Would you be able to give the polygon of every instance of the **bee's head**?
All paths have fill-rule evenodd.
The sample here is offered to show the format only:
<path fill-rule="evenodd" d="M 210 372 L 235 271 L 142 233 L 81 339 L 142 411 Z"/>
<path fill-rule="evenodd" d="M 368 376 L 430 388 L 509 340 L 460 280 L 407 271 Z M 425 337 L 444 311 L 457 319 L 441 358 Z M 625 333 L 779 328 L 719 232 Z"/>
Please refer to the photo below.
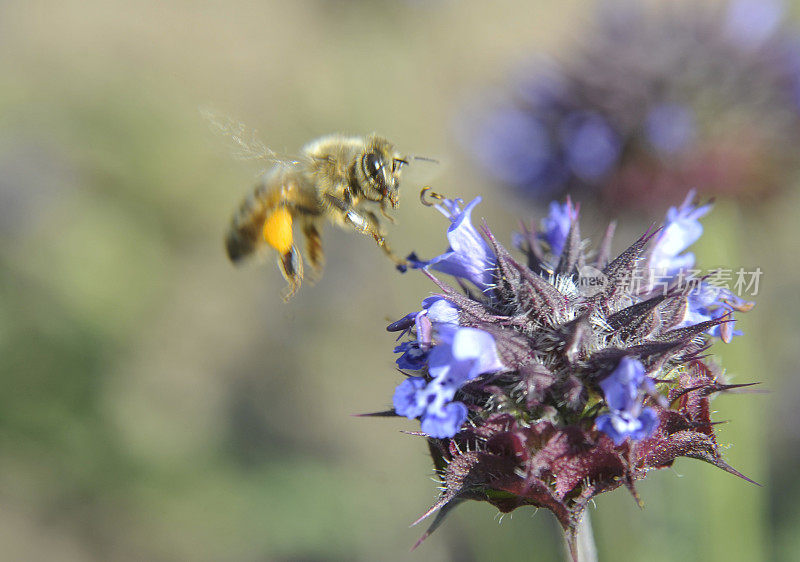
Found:
<path fill-rule="evenodd" d="M 400 174 L 402 166 L 408 163 L 407 159 L 398 152 L 392 143 L 385 139 L 378 137 L 370 137 L 367 148 L 361 159 L 361 169 L 366 180 L 363 189 L 365 198 L 374 201 L 383 201 L 388 200 L 392 207 L 396 207 L 399 201 L 399 186 Z"/>

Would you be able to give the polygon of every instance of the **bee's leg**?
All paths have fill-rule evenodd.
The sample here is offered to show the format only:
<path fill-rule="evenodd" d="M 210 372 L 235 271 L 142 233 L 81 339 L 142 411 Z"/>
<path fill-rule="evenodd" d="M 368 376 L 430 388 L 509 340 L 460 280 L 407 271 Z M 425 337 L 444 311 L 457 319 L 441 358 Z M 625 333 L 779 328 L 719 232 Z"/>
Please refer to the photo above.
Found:
<path fill-rule="evenodd" d="M 380 208 L 381 213 L 383 217 L 384 217 L 388 220 L 393 224 L 397 223 L 396 222 L 395 218 L 393 216 L 389 215 L 386 209 L 385 203 L 383 202 L 382 201 Z"/>
<path fill-rule="evenodd" d="M 306 221 L 303 225 L 303 232 L 306 242 L 306 252 L 313 270 L 313 281 L 320 278 L 325 265 L 325 261 L 320 233 L 316 225 L 313 221 Z"/>
<path fill-rule="evenodd" d="M 364 214 L 369 223 L 368 233 L 372 235 L 377 244 L 384 252 L 396 265 L 404 267 L 408 266 L 407 260 L 401 258 L 394 253 L 388 244 L 383 233 L 377 216 L 371 211 L 364 212 Z"/>
<path fill-rule="evenodd" d="M 396 255 L 385 240 L 384 238 L 380 238 L 380 240 L 376 239 L 377 244 L 384 252 L 398 267 L 399 271 L 405 272 L 407 267 L 409 266 L 409 262 L 407 260 Z"/>
<path fill-rule="evenodd" d="M 395 254 L 389 247 L 382 232 L 379 221 L 375 214 L 369 211 L 361 213 L 345 202 L 340 199 L 329 194 L 326 194 L 326 198 L 331 205 L 342 213 L 345 223 L 350 225 L 363 234 L 372 236 L 377 244 L 392 261 L 399 266 L 404 268 L 408 266 L 407 260 L 401 258 Z"/>
<path fill-rule="evenodd" d="M 300 287 L 303 276 L 303 263 L 301 254 L 297 250 L 294 244 L 287 252 L 278 256 L 278 266 L 281 273 L 288 284 L 287 288 L 282 292 L 284 302 L 288 302 L 294 295 Z"/>

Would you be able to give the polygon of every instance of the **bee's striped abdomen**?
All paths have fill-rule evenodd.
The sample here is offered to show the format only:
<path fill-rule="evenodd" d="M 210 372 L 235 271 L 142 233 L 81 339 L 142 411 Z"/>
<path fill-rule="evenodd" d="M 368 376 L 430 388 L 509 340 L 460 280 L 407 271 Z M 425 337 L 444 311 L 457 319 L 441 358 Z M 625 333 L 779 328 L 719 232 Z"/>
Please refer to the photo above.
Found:
<path fill-rule="evenodd" d="M 262 230 L 267 216 L 270 196 L 267 186 L 262 184 L 248 197 L 244 200 L 232 219 L 227 231 L 225 241 L 227 253 L 230 260 L 235 263 L 254 253 L 263 242 Z"/>

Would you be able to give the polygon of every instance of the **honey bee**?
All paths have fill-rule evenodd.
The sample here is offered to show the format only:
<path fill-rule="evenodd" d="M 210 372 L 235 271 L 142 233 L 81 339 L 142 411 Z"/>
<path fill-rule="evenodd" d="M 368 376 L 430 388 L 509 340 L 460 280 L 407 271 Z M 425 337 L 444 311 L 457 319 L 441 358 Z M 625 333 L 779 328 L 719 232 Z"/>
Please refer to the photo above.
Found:
<path fill-rule="evenodd" d="M 396 256 L 388 245 L 376 211 L 393 223 L 389 211 L 398 205 L 401 170 L 409 161 L 389 140 L 376 135 L 350 137 L 336 134 L 317 139 L 304 146 L 297 161 L 278 161 L 264 176 L 251 195 L 243 201 L 231 221 L 225 241 L 228 256 L 233 263 L 238 263 L 267 245 L 278 252 L 278 268 L 288 284 L 283 300 L 289 300 L 297 291 L 303 278 L 303 259 L 295 244 L 292 224 L 298 222 L 305 238 L 306 256 L 317 278 L 325 265 L 321 240 L 320 223 L 327 218 L 339 227 L 348 228 L 372 237 L 378 246 L 401 268 L 407 262 Z"/>

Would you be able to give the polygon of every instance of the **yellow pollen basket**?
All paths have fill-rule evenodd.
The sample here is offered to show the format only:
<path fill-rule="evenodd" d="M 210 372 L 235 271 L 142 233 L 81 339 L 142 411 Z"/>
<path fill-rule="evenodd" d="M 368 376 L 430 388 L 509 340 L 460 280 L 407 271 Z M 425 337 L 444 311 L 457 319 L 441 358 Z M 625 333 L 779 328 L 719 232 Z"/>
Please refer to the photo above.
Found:
<path fill-rule="evenodd" d="M 265 241 L 283 255 L 291 249 L 293 241 L 292 224 L 293 223 L 292 216 L 286 208 L 283 207 L 278 209 L 268 216 L 263 227 L 263 236 Z"/>

